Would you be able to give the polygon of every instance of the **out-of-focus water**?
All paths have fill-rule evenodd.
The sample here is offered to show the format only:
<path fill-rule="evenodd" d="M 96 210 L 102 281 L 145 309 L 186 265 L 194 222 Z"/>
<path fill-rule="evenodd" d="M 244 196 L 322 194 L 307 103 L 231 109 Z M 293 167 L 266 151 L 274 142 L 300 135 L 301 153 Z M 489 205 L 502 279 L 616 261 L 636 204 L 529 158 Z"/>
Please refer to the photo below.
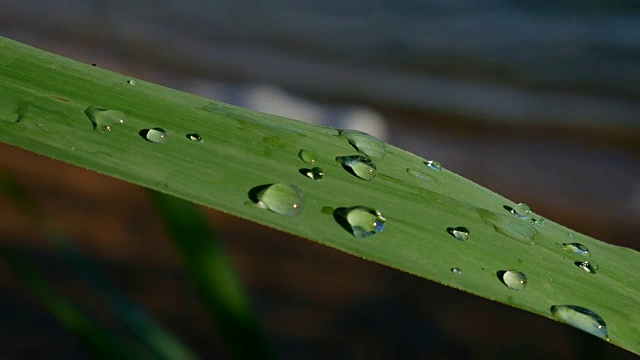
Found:
<path fill-rule="evenodd" d="M 0 17 L 0 34 L 22 40 L 47 41 L 51 39 L 74 38 L 89 48 L 111 48 L 111 52 L 130 62 L 158 63 L 176 70 L 224 80 L 270 82 L 298 92 L 339 101 L 356 101 L 424 112 L 434 112 L 504 123 L 548 123 L 566 126 L 640 127 L 640 34 L 640 6 L 631 1 L 571 1 L 567 2 L 499 0 L 471 1 L 462 0 L 402 1 L 381 0 L 345 1 L 184 1 L 168 0 L 159 5 L 151 2 L 99 1 L 54 1 L 46 2 L 8 0 Z"/>

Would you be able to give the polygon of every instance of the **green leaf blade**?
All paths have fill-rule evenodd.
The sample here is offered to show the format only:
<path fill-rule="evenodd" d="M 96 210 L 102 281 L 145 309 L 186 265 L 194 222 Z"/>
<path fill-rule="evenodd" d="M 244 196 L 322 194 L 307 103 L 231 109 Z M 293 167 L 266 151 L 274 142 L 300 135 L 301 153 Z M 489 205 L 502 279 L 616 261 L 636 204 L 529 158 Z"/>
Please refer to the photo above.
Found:
<path fill-rule="evenodd" d="M 574 232 L 573 239 L 566 236 L 571 230 L 548 220 L 544 226 L 528 224 L 503 208 L 516 205 L 512 202 L 445 169 L 437 172 L 427 167 L 424 159 L 387 144 L 384 160 L 376 162 L 378 174 L 371 182 L 355 177 L 334 160 L 336 156 L 356 155 L 356 151 L 336 130 L 242 109 L 137 80 L 134 86 L 127 83 L 127 77 L 49 54 L 5 39 L 0 39 L 0 82 L 2 86 L 2 118 L 25 102 L 39 106 L 22 111 L 27 113 L 20 122 L 0 121 L 0 141 L 166 193 L 290 233 L 456 288 L 548 317 L 552 305 L 576 305 L 595 311 L 607 322 L 610 342 L 640 354 L 640 280 L 640 254 L 634 250 L 617 247 Z M 274 183 L 292 184 L 301 189 L 305 200 L 305 209 L 299 217 L 285 217 L 253 205 L 249 193 L 254 187 Z M 380 211 L 387 220 L 385 231 L 368 238 L 356 239 L 322 209 L 365 205 Z M 95 131 L 83 111 L 90 105 L 125 112 L 128 122 L 106 134 Z M 561 248 L 563 242 L 580 242 L 589 248 L 600 269 L 596 274 L 587 273 L 574 264 L 581 259 Z M 324 171 L 324 178 L 315 182 L 298 171 L 309 166 L 297 156 L 302 148 L 318 154 L 317 163 Z M 528 279 L 527 287 L 519 292 L 509 289 L 498 278 L 497 272 L 512 269 L 524 272 Z M 138 131 L 155 127 L 165 128 L 169 136 L 165 144 L 153 144 L 143 139 Z M 469 240 L 461 242 L 447 232 L 448 227 L 464 226 L 470 230 Z M 409 168 L 430 175 L 430 180 L 410 175 Z M 185 135 L 195 132 L 202 136 L 202 142 L 194 143 Z M 461 268 L 461 276 L 450 272 L 453 267 Z M 70 102 L 57 100 L 51 96 L 63 98 Z"/>

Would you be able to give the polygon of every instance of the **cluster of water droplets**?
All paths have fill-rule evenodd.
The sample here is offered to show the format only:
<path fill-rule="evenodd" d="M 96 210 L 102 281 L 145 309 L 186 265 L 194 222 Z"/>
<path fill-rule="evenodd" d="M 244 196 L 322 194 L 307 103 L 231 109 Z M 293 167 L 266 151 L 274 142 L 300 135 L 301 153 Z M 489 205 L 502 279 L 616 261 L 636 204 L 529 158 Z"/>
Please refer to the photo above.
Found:
<path fill-rule="evenodd" d="M 362 180 L 371 181 L 375 179 L 378 173 L 376 162 L 382 161 L 385 157 L 385 147 L 383 143 L 371 135 L 355 130 L 340 130 L 338 136 L 348 141 L 356 153 L 335 156 L 335 160 L 350 174 Z M 496 232 L 523 244 L 534 245 L 537 234 L 536 226 L 544 226 L 546 221 L 541 217 L 533 217 L 531 210 L 526 204 L 520 203 L 513 206 L 502 206 L 509 212 L 510 216 L 483 209 L 477 209 L 481 219 L 492 226 Z M 249 191 L 249 196 L 254 204 L 258 207 L 283 216 L 296 217 L 301 215 L 305 207 L 303 192 L 298 186 L 288 183 L 274 183 L 255 187 Z M 382 232 L 386 225 L 386 219 L 379 210 L 362 204 L 339 208 L 323 207 L 322 212 L 332 214 L 336 222 L 355 238 L 368 238 Z M 573 305 L 555 305 L 550 308 L 552 316 L 563 322 L 603 338 L 608 338 L 606 324 L 600 316 L 588 309 Z M 102 108 L 91 105 L 85 111 L 95 130 L 101 133 L 109 133 L 117 126 L 125 124 L 127 120 L 126 115 L 121 111 Z M 315 181 L 323 179 L 325 175 L 317 154 L 311 150 L 301 148 L 296 156 L 307 165 L 297 171 L 305 177 Z M 587 247 L 575 241 L 569 241 L 562 244 L 562 248 L 568 253 L 585 258 L 572 263 L 586 273 L 595 274 L 599 267 L 590 257 L 591 253 Z M 521 291 L 526 289 L 528 280 L 524 272 L 513 269 L 496 271 L 497 279 L 510 290 Z M 442 166 L 438 161 L 430 160 L 423 163 L 424 168 L 407 168 L 406 173 L 414 178 L 432 182 L 436 173 L 442 171 Z M 157 144 L 165 144 L 169 138 L 167 131 L 158 127 L 140 130 L 139 135 L 149 142 Z M 472 233 L 467 227 L 456 225 L 445 229 L 449 235 L 460 242 L 468 242 Z M 190 133 L 185 136 L 191 142 L 198 143 L 203 141 L 202 137 L 196 133 Z M 450 270 L 454 276 L 462 276 L 462 269 L 453 266 Z M 128 85 L 136 85 L 135 80 L 128 80 Z M 573 234 L 568 232 L 567 237 L 573 238 Z"/>
<path fill-rule="evenodd" d="M 124 112 L 117 110 L 102 108 L 90 104 L 84 112 L 87 117 L 91 122 L 94 130 L 101 133 L 110 133 L 117 126 L 123 125 L 127 122 L 127 118 Z M 150 143 L 161 144 L 167 143 L 169 135 L 163 128 L 157 127 L 139 130 L 139 135 Z M 186 138 L 193 142 L 198 143 L 203 141 L 202 137 L 196 133 L 186 134 Z M 136 81 L 131 79 L 126 82 L 131 85 L 136 85 Z"/>
<path fill-rule="evenodd" d="M 555 305 L 550 308 L 552 316 L 562 322 L 602 338 L 608 340 L 608 334 L 605 321 L 599 315 L 593 311 L 579 306 L 571 305 Z M 569 254 L 583 258 L 573 262 L 575 266 L 584 271 L 591 274 L 595 274 L 599 268 L 598 264 L 594 261 L 589 259 L 591 257 L 591 253 L 587 246 L 575 241 L 570 241 L 561 244 L 562 248 Z M 512 207 L 505 204 L 504 208 L 517 218 L 522 220 L 524 225 L 526 220 L 535 226 L 545 226 L 546 220 L 541 217 L 533 218 L 529 206 L 523 203 L 519 203 Z M 499 278 L 508 288 L 516 290 L 521 290 L 525 288 L 527 283 L 527 279 L 524 273 L 512 270 L 507 271 L 500 271 L 497 273 Z M 576 236 L 570 231 L 566 236 L 573 240 Z M 505 233 L 496 227 L 496 231 Z M 523 231 L 516 231 L 522 235 Z"/>
<path fill-rule="evenodd" d="M 301 174 L 313 180 L 321 180 L 324 176 L 324 170 L 320 167 L 315 165 L 317 164 L 318 158 L 317 154 L 310 150 L 305 149 L 301 149 L 298 154 L 298 157 L 304 162 L 311 165 L 311 168 L 301 168 L 299 171 Z"/>
<path fill-rule="evenodd" d="M 382 161 L 385 156 L 385 148 L 383 142 L 368 134 L 354 130 L 340 130 L 338 136 L 347 140 L 357 153 L 352 155 L 339 155 L 334 158 L 342 166 L 345 171 L 358 178 L 369 181 L 373 180 L 377 174 L 377 168 L 374 161 Z M 353 206 L 333 208 L 327 206 L 323 207 L 322 212 L 333 215 L 335 221 L 345 230 L 356 238 L 367 238 L 385 230 L 386 220 L 379 210 L 362 204 Z M 296 185 L 276 183 L 250 189 L 249 195 L 253 202 L 260 207 L 285 216 L 299 216 L 304 209 L 303 193 Z M 300 168 L 298 172 L 308 178 L 317 181 L 324 178 L 325 173 L 321 166 L 320 157 L 311 149 L 300 149 L 297 154 L 298 159 L 309 166 Z"/>

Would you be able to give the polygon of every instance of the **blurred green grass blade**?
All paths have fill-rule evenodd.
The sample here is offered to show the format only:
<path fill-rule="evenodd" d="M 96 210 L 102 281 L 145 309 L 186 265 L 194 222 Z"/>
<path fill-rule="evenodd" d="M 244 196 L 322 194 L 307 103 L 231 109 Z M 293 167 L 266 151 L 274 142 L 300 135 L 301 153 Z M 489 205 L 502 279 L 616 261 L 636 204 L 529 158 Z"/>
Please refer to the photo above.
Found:
<path fill-rule="evenodd" d="M 143 310 L 127 300 L 123 295 L 106 280 L 103 273 L 97 269 L 96 265 L 67 242 L 59 244 L 65 256 L 78 272 L 109 305 L 115 315 L 124 323 L 139 342 L 145 345 L 154 353 L 154 357 L 161 359 L 182 359 L 188 360 L 199 358 L 167 330 L 146 315 Z"/>
<path fill-rule="evenodd" d="M 640 355 L 640 252 L 614 246 L 575 232 L 551 221 L 532 223 L 509 212 L 504 206 L 514 208 L 515 203 L 445 169 L 436 171 L 427 167 L 424 159 L 387 144 L 384 160 L 376 161 L 378 175 L 370 182 L 357 178 L 335 161 L 336 156 L 356 155 L 354 147 L 334 129 L 299 122 L 235 107 L 137 80 L 131 85 L 128 77 L 67 59 L 8 40 L 0 38 L 0 141 L 204 205 L 305 238 L 459 289 L 551 318 L 553 305 L 575 305 L 594 311 L 606 321 L 610 342 Z M 301 190 L 305 201 L 300 216 L 283 216 L 251 204 L 256 188 L 273 183 L 292 184 Z M 354 238 L 333 215 L 333 209 L 366 206 L 380 211 L 387 221 L 385 231 L 368 238 Z M 125 124 L 114 123 L 110 132 L 97 132 L 85 112 L 92 106 L 126 113 Z M 591 257 L 600 267 L 596 274 L 585 272 L 578 264 L 586 258 L 563 249 L 562 243 L 579 242 L 590 249 Z M 324 178 L 316 181 L 307 177 L 302 169 L 309 167 L 297 155 L 302 148 L 317 153 L 316 166 L 323 168 Z M 529 280 L 525 290 L 511 290 L 497 276 L 508 269 L 524 272 Z M 165 129 L 168 135 L 162 145 L 143 140 L 144 130 L 157 127 Z M 459 241 L 446 230 L 463 226 L 471 232 L 467 241 Z M 194 132 L 203 137 L 201 142 L 190 141 L 186 135 Z M 530 216 L 539 220 L 535 210 Z M 451 268 L 460 268 L 459 276 Z"/>
<path fill-rule="evenodd" d="M 104 275 L 91 260 L 79 252 L 73 245 L 66 232 L 52 223 L 47 215 L 43 213 L 35 200 L 27 193 L 23 187 L 12 178 L 0 172 L 0 194 L 10 199 L 13 204 L 27 213 L 38 225 L 47 238 L 62 251 L 69 264 L 73 266 L 78 274 L 108 303 L 112 311 L 130 330 L 135 337 L 149 348 L 155 355 L 153 356 L 163 359 L 198 359 L 195 355 L 175 337 L 152 319 L 145 315 L 143 311 L 123 297 L 120 291 L 109 284 Z"/>
<path fill-rule="evenodd" d="M 146 354 L 111 331 L 92 320 L 52 288 L 48 281 L 19 254 L 2 248 L 0 255 L 11 270 L 20 283 L 26 287 L 45 305 L 56 320 L 79 340 L 82 345 L 90 352 L 93 357 L 103 359 L 136 359 L 147 358 Z"/>
<path fill-rule="evenodd" d="M 226 254 L 220 245 L 215 234 L 199 209 L 192 204 L 169 195 L 150 191 L 150 196 L 159 212 L 170 238 L 180 254 L 209 313 L 216 324 L 219 332 L 230 354 L 237 359 L 265 359 L 274 358 L 273 350 L 267 341 L 253 314 L 247 297 L 242 290 L 241 284 Z"/>

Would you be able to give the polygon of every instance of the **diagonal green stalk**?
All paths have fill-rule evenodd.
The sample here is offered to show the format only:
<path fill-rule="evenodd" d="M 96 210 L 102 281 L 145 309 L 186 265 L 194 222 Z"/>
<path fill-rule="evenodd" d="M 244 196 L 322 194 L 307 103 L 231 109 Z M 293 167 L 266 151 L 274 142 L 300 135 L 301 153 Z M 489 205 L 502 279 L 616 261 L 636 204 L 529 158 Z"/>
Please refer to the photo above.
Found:
<path fill-rule="evenodd" d="M 350 168 L 334 161 L 338 156 L 352 163 L 361 154 L 336 130 L 235 107 L 137 80 L 115 73 L 70 60 L 5 39 L 0 39 L 0 141 L 242 217 L 286 232 L 462 290 L 557 320 L 559 306 L 578 306 L 594 312 L 606 321 L 608 342 L 640 354 L 640 254 L 634 250 L 607 244 L 548 220 L 544 225 L 536 211 L 521 217 L 508 211 L 517 204 L 445 169 L 438 171 L 426 165 L 425 160 L 386 143 L 384 159 L 374 159 L 378 174 L 373 177 L 366 162 Z M 285 184 L 281 189 L 297 189 L 304 196 L 296 210 L 285 216 L 255 205 L 260 190 L 273 183 Z M 354 237 L 367 232 L 349 230 L 341 213 L 359 205 L 378 211 L 386 220 L 384 231 L 367 238 Z M 306 177 L 308 165 L 297 156 L 302 148 L 318 154 L 314 165 L 322 168 L 324 176 L 320 181 Z M 526 273 L 527 285 L 518 291 L 508 287 L 500 274 L 510 270 Z M 166 131 L 165 143 L 154 143 L 144 139 L 147 130 L 158 127 Z M 562 244 L 576 242 L 590 249 L 590 257 L 566 250 Z M 465 227 L 471 235 L 461 242 L 450 229 Z M 600 266 L 594 274 L 579 265 L 587 260 Z M 201 142 L 192 141 L 187 135 L 196 132 L 203 138 Z M 360 220 L 372 217 L 371 213 L 355 217 Z M 97 121 L 104 114 L 112 120 Z M 102 112 L 95 116 L 96 109 L 109 109 Z M 378 230 L 382 223 L 372 222 Z"/>
<path fill-rule="evenodd" d="M 53 288 L 46 279 L 17 252 L 4 249 L 0 251 L 0 255 L 19 282 L 30 290 L 36 298 L 42 302 L 57 321 L 78 339 L 83 346 L 96 358 L 105 359 L 134 359 L 147 358 L 147 353 L 129 343 L 114 332 L 97 323 L 78 309 L 78 307 L 68 301 Z"/>
<path fill-rule="evenodd" d="M 157 357 L 161 359 L 197 359 L 195 355 L 175 337 L 152 319 L 145 315 L 142 310 L 125 298 L 117 289 L 110 285 L 104 275 L 97 266 L 75 248 L 65 231 L 51 222 L 47 214 L 43 213 L 35 200 L 13 179 L 0 173 L 0 193 L 8 198 L 15 205 L 31 217 L 49 241 L 62 251 L 70 264 L 74 267 L 76 271 L 100 296 L 109 305 L 111 312 L 123 322 L 139 342 L 147 347 Z M 57 303 L 63 303 L 67 300 L 54 293 L 52 289 L 47 289 L 46 280 L 33 269 L 22 259 L 11 267 L 25 282 L 27 286 L 36 289 L 44 289 L 35 292 L 41 295 L 40 300 L 47 304 L 51 311 L 60 307 Z M 86 332 L 76 331 L 74 326 L 67 317 L 56 315 L 59 321 L 81 338 L 93 336 L 103 336 L 107 334 L 107 330 L 99 330 L 100 325 L 94 325 L 98 330 Z M 101 340 L 95 339 L 90 339 L 82 341 L 91 345 L 90 350 L 94 351 L 94 356 L 101 356 L 103 349 L 98 346 L 90 344 L 113 341 L 108 339 Z M 80 314 L 76 308 L 71 310 Z M 25 274 L 24 268 L 28 269 Z M 92 321 L 87 318 L 87 322 Z"/>
<path fill-rule="evenodd" d="M 162 359 L 182 359 L 189 360 L 199 358 L 172 334 L 158 323 L 146 315 L 143 310 L 125 298 L 117 289 L 110 285 L 96 265 L 67 242 L 59 244 L 69 262 L 93 289 L 109 304 L 112 311 L 126 326 L 136 340 L 153 352 L 155 358 Z"/>
<path fill-rule="evenodd" d="M 268 359 L 274 357 L 274 353 L 257 323 L 232 265 L 217 240 L 217 236 L 210 227 L 207 221 L 197 207 L 190 203 L 175 197 L 156 192 L 148 192 L 158 210 L 173 243 L 181 255 L 207 310 L 215 323 L 230 354 L 237 359 Z"/>

